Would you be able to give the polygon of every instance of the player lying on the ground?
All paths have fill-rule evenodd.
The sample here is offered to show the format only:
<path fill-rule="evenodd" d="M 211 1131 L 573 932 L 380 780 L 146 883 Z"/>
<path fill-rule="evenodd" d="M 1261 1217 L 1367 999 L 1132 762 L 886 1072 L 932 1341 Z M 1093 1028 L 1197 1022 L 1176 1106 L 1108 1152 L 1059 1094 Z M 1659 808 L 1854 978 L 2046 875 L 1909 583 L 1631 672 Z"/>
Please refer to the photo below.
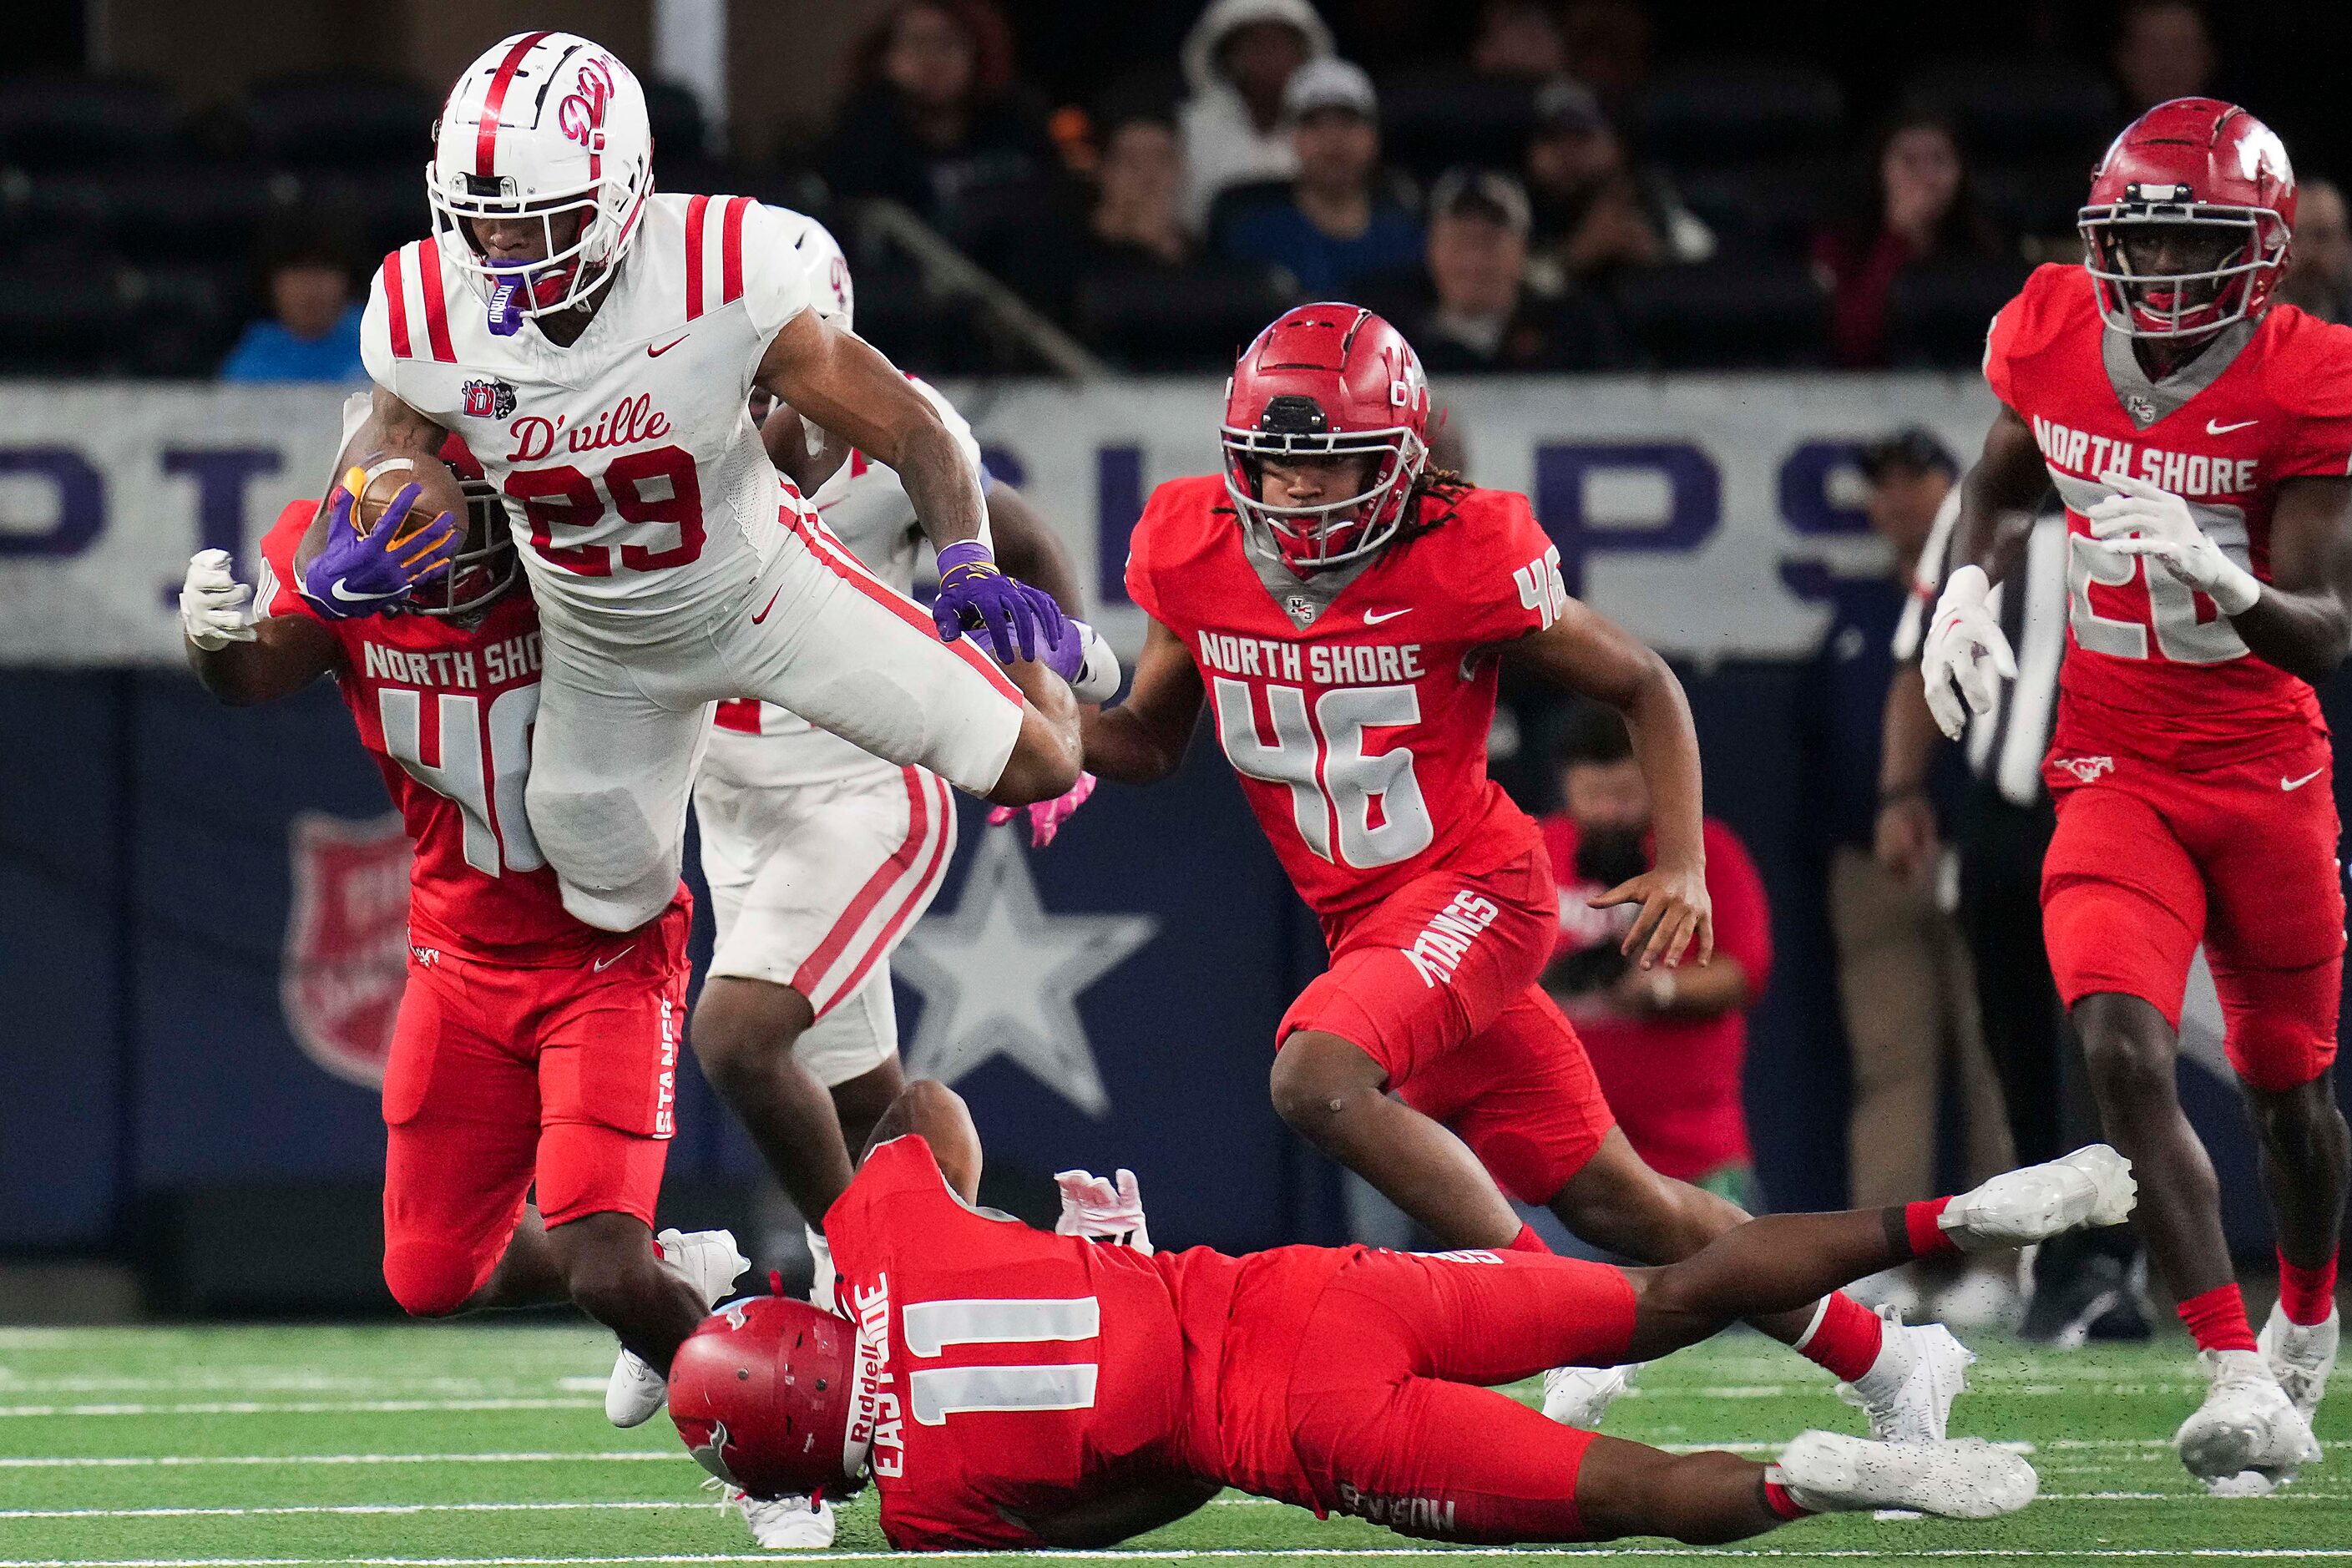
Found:
<path fill-rule="evenodd" d="M 378 588 L 401 613 L 335 620 L 296 591 L 292 556 L 316 503 L 290 504 L 263 541 L 259 595 L 234 579 L 226 552 L 207 550 L 191 561 L 181 601 L 188 658 L 208 690 L 232 707 L 278 700 L 331 672 L 413 838 L 407 974 L 383 1083 L 385 1281 L 401 1306 L 420 1317 L 572 1300 L 615 1332 L 628 1352 L 659 1367 L 746 1265 L 726 1231 L 650 1233 L 673 1122 L 677 1048 L 685 1016 L 691 900 L 682 884 L 657 919 L 633 931 L 609 934 L 568 915 L 521 808 L 541 678 L 541 633 L 495 491 L 469 482 L 464 527 L 450 520 L 436 559 L 404 561 L 383 547 L 401 532 L 418 488 L 411 484 L 367 534 L 352 526 L 352 491 L 339 484 L 329 503 L 340 552 L 373 551 Z M 470 470 L 471 458 L 452 441 L 451 467 Z"/>
<path fill-rule="evenodd" d="M 660 913 L 680 872 L 688 798 L 714 702 L 750 696 L 778 703 L 877 756 L 925 767 L 966 791 L 1015 805 L 1061 795 L 1079 775 L 1075 707 L 1061 678 L 1066 623 L 1051 601 L 1001 574 L 978 536 L 984 510 L 978 478 L 935 410 L 884 357 L 814 308 L 827 286 L 786 215 L 750 198 L 656 194 L 646 100 L 628 67 L 587 38 L 542 29 L 505 38 L 466 68 L 442 106 L 426 184 L 435 233 L 384 258 L 362 321 L 362 356 L 376 388 L 364 447 L 427 458 L 455 431 L 520 510 L 516 544 L 543 617 L 546 661 L 526 810 L 573 914 L 606 931 L 630 930 Z M 756 384 L 898 470 L 944 562 L 940 599 L 951 628 L 990 627 L 1010 664 L 941 640 L 931 615 L 881 584 L 825 534 L 814 511 L 770 463 L 745 403 Z"/>
<path fill-rule="evenodd" d="M 1717 1452 L 1682 1456 L 1556 1424 L 1492 1388 L 1562 1363 L 1601 1364 L 1668 1353 L 1754 1314 L 1788 1310 L 1865 1274 L 1937 1252 L 2013 1246 L 2127 1215 L 2134 1190 L 2127 1163 L 2103 1145 L 1994 1179 L 1963 1196 L 1880 1210 L 1765 1217 L 1730 1229 L 1685 1259 L 1654 1270 L 1486 1249 L 1432 1255 L 1298 1246 L 1233 1258 L 1204 1248 L 1151 1255 L 1131 1184 L 1066 1179 L 1063 1235 L 974 1207 L 982 1152 L 961 1100 L 925 1079 L 893 1105 L 856 1179 L 825 1219 L 838 1270 L 838 1316 L 780 1296 L 729 1303 L 686 1342 L 672 1369 L 671 1411 L 688 1447 L 714 1473 L 761 1494 L 879 1486 L 884 1532 L 901 1550 L 1104 1545 L 1181 1518 L 1227 1485 L 1325 1512 L 1355 1513 L 1410 1534 L 1467 1542 L 1586 1541 L 1647 1533 L 1706 1543 L 1745 1539 L 1811 1512 L 1895 1507 L 1982 1519 L 2023 1508 L 2038 1484 L 2025 1459 L 1978 1439 L 1896 1446 L 1816 1431 L 1798 1437 L 1771 1466 Z"/>
<path fill-rule="evenodd" d="M 1131 597 L 1151 618 L 1128 700 L 1084 721 L 1086 764 L 1108 781 L 1150 784 L 1178 768 L 1208 704 L 1218 740 L 1294 886 L 1320 917 L 1331 961 L 1279 1022 L 1270 1085 L 1276 1110 L 1307 1139 L 1357 1172 L 1445 1246 L 1542 1248 L 1504 1194 L 1548 1206 L 1577 1234 L 1627 1258 L 1660 1264 L 1688 1255 L 1747 1216 L 1728 1200 L 1652 1171 L 1616 1126 L 1574 1028 L 1538 983 L 1559 932 L 1558 894 L 1541 833 L 1486 771 L 1501 664 L 1622 712 L 1654 804 L 1655 866 L 1592 901 L 1639 907 L 1622 944 L 1667 994 L 1685 951 L 1705 963 L 1711 945 L 1697 743 L 1684 691 L 1664 659 L 1566 592 L 1559 553 L 1519 494 L 1479 488 L 1428 467 L 1429 391 L 1414 351 L 1387 321 L 1350 304 L 1313 304 L 1286 312 L 1248 346 L 1231 381 L 1223 427 L 1226 472 L 1160 484 L 1134 531 L 1126 575 Z M 1888 1324 L 1839 1292 L 1758 1324 L 1853 1386 L 1882 1439 L 1939 1438 L 1970 1354 L 1942 1327 Z M 1612 1369 L 1551 1378 L 1546 1413 L 1591 1426 L 1627 1378 Z"/>
<path fill-rule="evenodd" d="M 2016 668 L 1985 596 L 2049 484 L 2069 509 L 2069 629 L 2053 746 L 2043 772 L 2057 808 L 2041 882 L 2046 943 L 2054 978 L 2079 1034 L 2106 1133 L 2136 1161 L 2147 1190 L 2138 1222 L 2152 1266 L 2178 1300 L 2212 1387 L 2175 1438 L 2184 1466 L 2221 1491 L 2265 1492 L 2319 1454 L 2309 1427 L 2337 1352 L 2335 1289 L 2352 1145 L 2334 1089 L 2346 918 L 2328 734 L 2313 687 L 2341 666 L 2352 623 L 2352 331 L 2269 301 L 2291 247 L 2295 182 L 2280 138 L 2240 108 L 2190 98 L 2154 107 L 2116 138 L 2097 172 L 2082 218 L 2086 263 L 2042 266 L 1992 322 L 1984 371 L 2001 405 L 1962 493 L 1958 560 L 1922 647 L 1926 697 L 1952 737 Z M 2280 1300 L 2258 1342 L 2248 1321 L 2222 1229 L 2215 1170 L 2179 1102 L 2175 1070 L 2185 980 L 2201 941 L 2227 1021 L 2225 1043 L 2261 1145 L 2260 1173 L 2278 1241 Z"/>
<path fill-rule="evenodd" d="M 928 769 L 885 762 L 771 702 L 721 702 L 693 791 L 701 857 L 717 927 L 714 952 L 688 1029 L 697 1061 L 803 1216 L 821 1286 L 831 1275 L 815 1224 L 845 1189 L 877 1121 L 902 1089 L 889 955 L 931 902 L 955 851 L 958 816 L 948 783 Z M 770 457 L 811 500 L 831 535 L 893 592 L 911 594 L 922 534 L 911 500 L 897 471 L 822 431 L 756 388 L 751 400 Z M 989 514 L 983 533 L 1006 573 L 1046 591 L 1072 616 L 1082 609 L 1076 577 L 1051 531 L 1012 489 L 982 473 Z M 761 1546 L 811 1548 L 830 1544 L 834 1521 L 827 1507 L 731 1495 Z M 835 241 L 816 221 L 793 215 L 832 287 L 818 293 L 816 309 L 843 331 L 854 327 L 854 284 Z M 660 1378 L 640 1364 L 607 1410 L 616 1424 L 635 1425 L 659 1407 Z M 1093 785 L 1090 774 L 1067 795 L 1027 807 L 1034 842 L 1047 839 Z M 914 379 L 977 471 L 982 455 L 964 418 L 933 388 Z M 1099 674 L 1116 689 L 1117 658 L 1098 647 Z"/>

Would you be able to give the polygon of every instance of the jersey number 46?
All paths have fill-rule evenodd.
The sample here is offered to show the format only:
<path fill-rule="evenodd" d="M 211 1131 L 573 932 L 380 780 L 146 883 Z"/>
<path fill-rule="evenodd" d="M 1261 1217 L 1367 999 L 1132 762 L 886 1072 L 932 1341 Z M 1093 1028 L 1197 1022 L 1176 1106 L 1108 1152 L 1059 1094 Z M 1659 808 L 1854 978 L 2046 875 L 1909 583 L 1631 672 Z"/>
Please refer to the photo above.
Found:
<path fill-rule="evenodd" d="M 1337 688 L 1320 693 L 1310 710 L 1305 690 L 1276 684 L 1264 689 L 1274 741 L 1263 740 L 1251 686 L 1220 676 L 1212 682 L 1220 741 L 1233 766 L 1244 776 L 1289 786 L 1296 826 L 1309 849 L 1325 860 L 1368 870 L 1410 859 L 1433 842 L 1433 823 L 1414 772 L 1414 755 L 1403 746 L 1368 753 L 1368 731 L 1416 726 L 1421 720 L 1417 690 L 1412 685 Z"/>

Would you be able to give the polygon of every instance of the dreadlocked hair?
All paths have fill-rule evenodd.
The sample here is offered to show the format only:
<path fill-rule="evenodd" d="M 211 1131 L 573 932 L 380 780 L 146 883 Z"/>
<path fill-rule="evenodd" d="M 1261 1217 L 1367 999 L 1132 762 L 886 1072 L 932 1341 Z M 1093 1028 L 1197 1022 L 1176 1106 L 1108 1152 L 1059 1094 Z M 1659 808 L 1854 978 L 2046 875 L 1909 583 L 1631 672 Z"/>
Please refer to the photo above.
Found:
<path fill-rule="evenodd" d="M 1404 510 L 1408 521 L 1402 526 L 1391 544 L 1402 545 L 1428 533 L 1455 519 L 1457 504 L 1474 488 L 1462 473 L 1448 468 L 1428 468 L 1417 478 L 1408 494 Z M 1433 501 L 1439 504 L 1435 516 L 1424 516 L 1425 503 Z"/>

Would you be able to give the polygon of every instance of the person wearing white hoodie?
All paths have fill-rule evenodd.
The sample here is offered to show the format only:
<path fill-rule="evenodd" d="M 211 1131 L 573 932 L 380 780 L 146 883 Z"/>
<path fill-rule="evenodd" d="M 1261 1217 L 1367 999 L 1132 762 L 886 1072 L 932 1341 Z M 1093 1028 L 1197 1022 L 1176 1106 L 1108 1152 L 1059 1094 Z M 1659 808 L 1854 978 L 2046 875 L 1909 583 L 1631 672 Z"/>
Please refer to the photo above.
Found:
<path fill-rule="evenodd" d="M 1307 0 L 1213 0 L 1194 24 L 1181 47 L 1181 64 L 1191 94 L 1179 114 L 1188 175 L 1185 207 L 1188 222 L 1198 231 L 1217 193 L 1232 184 L 1290 178 L 1297 174 L 1297 158 L 1282 109 L 1284 90 L 1294 72 L 1307 61 L 1330 57 L 1334 51 L 1330 32 Z"/>

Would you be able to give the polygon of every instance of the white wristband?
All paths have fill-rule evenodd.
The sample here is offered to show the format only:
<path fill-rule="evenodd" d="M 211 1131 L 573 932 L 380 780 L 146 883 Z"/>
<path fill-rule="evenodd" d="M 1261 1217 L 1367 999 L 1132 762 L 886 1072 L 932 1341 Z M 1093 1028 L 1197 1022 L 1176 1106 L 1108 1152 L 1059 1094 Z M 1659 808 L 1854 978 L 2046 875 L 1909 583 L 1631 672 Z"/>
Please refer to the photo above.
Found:
<path fill-rule="evenodd" d="M 1071 684 L 1072 693 L 1082 702 L 1099 704 L 1108 701 L 1117 694 L 1122 677 L 1121 666 L 1115 652 L 1090 625 L 1081 621 L 1075 623 L 1083 630 L 1087 642 L 1085 658 L 1077 677 Z"/>
<path fill-rule="evenodd" d="M 2249 610 L 2259 601 L 2263 591 L 2262 582 L 2235 562 L 2223 557 L 2223 569 L 2209 592 L 2220 610 L 2226 616 L 2234 616 Z"/>

